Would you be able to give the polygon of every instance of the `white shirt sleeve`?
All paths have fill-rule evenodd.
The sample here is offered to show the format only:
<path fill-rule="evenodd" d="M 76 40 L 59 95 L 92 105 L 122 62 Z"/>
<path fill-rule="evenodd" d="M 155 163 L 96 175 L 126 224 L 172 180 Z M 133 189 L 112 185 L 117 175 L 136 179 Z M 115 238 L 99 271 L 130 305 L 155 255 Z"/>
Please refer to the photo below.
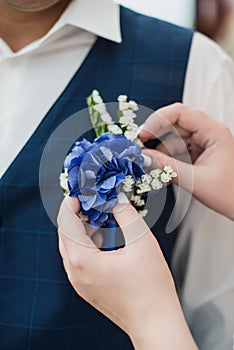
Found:
<path fill-rule="evenodd" d="M 173 259 L 173 269 L 185 314 L 200 350 L 226 350 L 232 348 L 234 325 L 234 256 L 233 252 L 234 244 L 234 223 L 209 209 L 193 199 L 191 206 L 181 226 Z M 226 122 L 234 133 L 234 68 L 232 60 L 213 42 L 197 32 L 193 39 L 186 77 L 183 101 L 186 104 L 204 111 L 215 118 Z"/>
<path fill-rule="evenodd" d="M 233 98 L 234 94 L 234 65 L 232 60 L 216 43 L 199 33 L 195 33 L 192 44 L 190 54 L 186 76 L 183 98 L 183 102 L 188 105 L 203 111 L 217 119 L 222 120 L 228 124 L 230 128 L 234 131 L 234 102 Z"/>

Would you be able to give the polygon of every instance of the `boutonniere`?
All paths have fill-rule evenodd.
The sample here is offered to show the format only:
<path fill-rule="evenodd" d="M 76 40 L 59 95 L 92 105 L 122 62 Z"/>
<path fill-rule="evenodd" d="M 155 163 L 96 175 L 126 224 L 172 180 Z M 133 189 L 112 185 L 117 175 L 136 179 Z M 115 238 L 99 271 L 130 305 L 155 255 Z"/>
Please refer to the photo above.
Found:
<path fill-rule="evenodd" d="M 157 191 L 168 184 L 177 174 L 170 166 L 166 166 L 162 169 L 156 169 L 152 170 L 147 174 L 144 169 L 144 158 L 142 154 L 142 144 L 138 137 L 138 126 L 135 122 L 136 114 L 138 110 L 138 104 L 134 101 L 128 101 L 127 96 L 121 94 L 118 98 L 118 123 L 114 122 L 103 101 L 98 91 L 94 90 L 91 95 L 87 98 L 87 103 L 92 124 L 96 134 L 96 138 L 92 143 L 85 139 L 75 143 L 71 151 L 67 156 L 64 162 L 64 170 L 60 177 L 60 182 L 65 194 L 78 197 L 81 207 L 80 217 L 94 227 L 107 227 L 115 222 L 112 212 L 113 207 L 116 205 L 118 195 L 122 192 L 127 196 L 129 200 L 141 215 L 145 216 L 148 212 L 144 208 L 148 192 Z"/>

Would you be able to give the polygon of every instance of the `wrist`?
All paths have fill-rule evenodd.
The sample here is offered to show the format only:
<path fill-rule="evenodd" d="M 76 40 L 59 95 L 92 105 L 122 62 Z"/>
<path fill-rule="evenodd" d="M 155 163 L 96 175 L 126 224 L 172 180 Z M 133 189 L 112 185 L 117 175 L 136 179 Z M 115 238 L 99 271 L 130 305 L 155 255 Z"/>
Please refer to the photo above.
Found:
<path fill-rule="evenodd" d="M 153 350 L 162 349 L 167 350 L 171 349 L 188 350 L 186 349 L 194 350 L 198 350 L 198 349 L 193 339 L 183 315 L 180 305 L 176 306 L 178 307 L 173 307 L 170 311 L 166 312 L 165 311 L 161 312 L 155 312 L 154 316 L 149 318 L 148 320 L 143 319 L 140 327 L 134 329 L 130 336 L 131 339 L 134 346 L 135 350 Z M 175 349 L 175 343 L 177 346 Z"/>

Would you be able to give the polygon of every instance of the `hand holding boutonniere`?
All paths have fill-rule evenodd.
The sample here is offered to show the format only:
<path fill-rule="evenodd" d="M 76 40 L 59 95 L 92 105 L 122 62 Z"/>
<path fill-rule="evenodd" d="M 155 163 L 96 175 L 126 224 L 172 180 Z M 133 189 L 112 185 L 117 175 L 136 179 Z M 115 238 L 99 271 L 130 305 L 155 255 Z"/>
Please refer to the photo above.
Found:
<path fill-rule="evenodd" d="M 118 97 L 118 123 L 114 122 L 97 90 L 94 90 L 87 100 L 91 121 L 97 137 L 92 143 L 84 139 L 75 143 L 71 151 L 66 158 L 64 164 L 64 171 L 60 177 L 60 182 L 66 195 L 78 197 L 81 206 L 80 217 L 94 227 L 109 227 L 116 224 L 112 211 L 117 202 L 117 199 L 120 193 L 124 193 L 132 204 L 143 216 L 148 215 L 144 207 L 148 192 L 159 190 L 171 181 L 177 174 L 170 166 L 166 166 L 162 169 L 155 169 L 146 174 L 144 170 L 144 157 L 142 154 L 142 143 L 137 137 L 139 128 L 135 121 L 138 106 L 136 102 L 127 100 L 127 96 L 123 95 Z"/>

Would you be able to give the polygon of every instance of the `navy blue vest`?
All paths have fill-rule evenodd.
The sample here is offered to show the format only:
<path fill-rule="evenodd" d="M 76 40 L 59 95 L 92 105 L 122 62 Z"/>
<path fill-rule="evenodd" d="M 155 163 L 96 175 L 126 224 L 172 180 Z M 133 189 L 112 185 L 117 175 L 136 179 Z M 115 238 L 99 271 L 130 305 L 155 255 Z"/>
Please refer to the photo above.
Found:
<path fill-rule="evenodd" d="M 121 9 L 122 44 L 118 44 L 99 38 L 83 64 L 20 153 L 5 174 L 0 183 L 0 350 L 102 350 L 109 349 L 116 350 L 133 349 L 129 338 L 117 327 L 75 294 L 66 277 L 58 250 L 56 229 L 50 221 L 42 205 L 38 185 L 39 164 L 44 146 L 52 131 L 64 120 L 77 111 L 84 108 L 86 98 L 94 88 L 98 89 L 107 101 L 115 101 L 118 95 L 124 93 L 142 105 L 155 109 L 176 101 L 181 101 L 185 75 L 193 32 L 158 20 L 142 16 L 125 9 Z M 169 191 L 167 204 L 159 220 L 155 231 L 167 260 L 169 261 L 175 235 L 165 235 L 164 230 L 173 205 L 173 197 L 171 191 Z"/>

